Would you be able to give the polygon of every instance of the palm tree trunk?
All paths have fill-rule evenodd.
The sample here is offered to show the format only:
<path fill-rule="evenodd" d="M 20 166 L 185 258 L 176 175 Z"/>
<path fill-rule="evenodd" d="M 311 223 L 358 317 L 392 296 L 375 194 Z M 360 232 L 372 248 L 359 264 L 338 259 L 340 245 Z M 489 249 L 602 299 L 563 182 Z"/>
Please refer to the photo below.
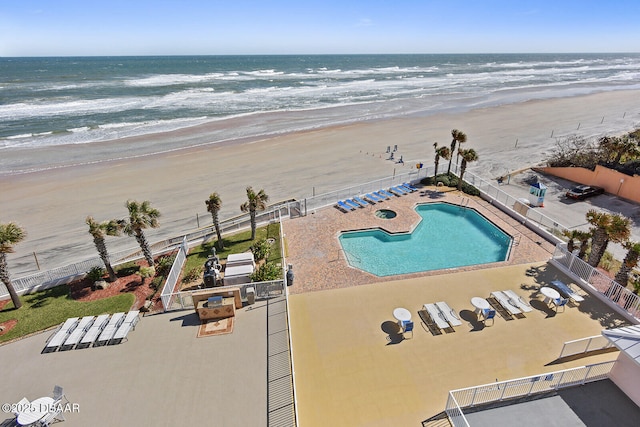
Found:
<path fill-rule="evenodd" d="M 217 214 L 212 214 L 213 223 L 216 231 L 217 239 L 216 245 L 218 250 L 223 250 L 224 248 L 224 244 L 222 238 L 218 216 Z"/>
<path fill-rule="evenodd" d="M 11 282 L 9 274 L 9 271 L 6 259 L 6 254 L 0 251 L 0 279 L 5 285 L 8 291 L 15 308 L 18 309 L 22 306 L 22 302 Z"/>
<path fill-rule="evenodd" d="M 461 189 L 463 180 L 463 176 L 466 170 L 466 162 L 463 160 L 460 170 L 460 174 L 458 182 L 457 189 L 459 192 Z"/>
<path fill-rule="evenodd" d="M 434 186 L 435 184 L 435 178 L 436 180 L 439 164 L 439 157 L 436 157 L 435 163 L 434 176 Z"/>
<path fill-rule="evenodd" d="M 578 258 L 582 259 L 583 260 L 585 255 L 588 248 L 588 239 L 583 239 L 585 240 L 581 240 L 578 254 Z"/>
<path fill-rule="evenodd" d="M 630 249 L 624 259 L 622 265 L 619 270 L 615 277 L 615 281 L 621 285 L 626 287 L 628 283 L 629 273 L 632 271 L 633 267 L 637 265 L 640 253 Z"/>
<path fill-rule="evenodd" d="M 141 248 L 144 256 L 147 262 L 150 267 L 154 267 L 154 262 L 152 254 L 145 236 L 142 230 L 136 230 L 135 237 Z"/>
<path fill-rule="evenodd" d="M 104 264 L 109 276 L 109 280 L 112 282 L 117 279 L 115 272 L 110 263 L 108 253 L 104 239 L 100 238 L 94 237 L 94 243 L 98 252 L 100 257 Z"/>
<path fill-rule="evenodd" d="M 588 264 L 593 267 L 597 267 L 606 249 L 608 242 L 606 230 L 600 228 L 596 229 L 592 238 L 591 252 L 588 259 Z"/>
<path fill-rule="evenodd" d="M 255 240 L 256 232 L 256 214 L 255 210 L 251 210 L 250 213 L 251 234 L 251 240 Z"/>

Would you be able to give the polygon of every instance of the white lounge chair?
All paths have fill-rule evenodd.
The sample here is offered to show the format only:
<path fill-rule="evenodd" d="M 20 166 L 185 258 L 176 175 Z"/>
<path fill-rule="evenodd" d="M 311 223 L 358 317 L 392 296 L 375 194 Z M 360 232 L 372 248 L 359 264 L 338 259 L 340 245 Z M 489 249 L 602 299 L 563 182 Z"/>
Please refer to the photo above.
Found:
<path fill-rule="evenodd" d="M 97 339 L 93 345 L 106 345 L 113 337 L 117 330 L 123 322 L 125 317 L 125 312 L 120 312 L 112 315 L 108 323 L 102 331 Z"/>
<path fill-rule="evenodd" d="M 506 290 L 502 292 L 508 297 L 511 302 L 524 312 L 531 312 L 533 309 L 522 297 L 518 295 L 512 290 Z"/>
<path fill-rule="evenodd" d="M 139 320 L 139 311 L 137 310 L 128 312 L 123 322 L 117 330 L 114 335 L 109 344 L 117 344 L 123 341 L 127 336 L 130 330 L 134 329 Z"/>
<path fill-rule="evenodd" d="M 68 336 L 74 329 L 77 325 L 79 321 L 78 317 L 67 319 L 56 331 L 46 344 L 45 351 L 55 351 L 64 343 Z"/>
<path fill-rule="evenodd" d="M 551 281 L 551 285 L 557 289 L 565 298 L 569 298 L 575 302 L 579 302 L 584 301 L 583 297 L 574 291 L 567 285 L 559 280 Z"/>
<path fill-rule="evenodd" d="M 76 348 L 85 347 L 92 345 L 107 324 L 109 320 L 110 315 L 106 314 L 98 315 L 90 328 L 82 338 L 79 344 L 76 345 Z"/>
<path fill-rule="evenodd" d="M 517 306 L 510 302 L 509 298 L 501 291 L 495 291 L 490 294 L 500 303 L 500 305 L 503 307 L 512 315 L 522 314 L 522 312 Z"/>
<path fill-rule="evenodd" d="M 29 399 L 25 397 L 23 397 L 17 404 L 14 409 L 13 414 L 17 417 L 24 409 L 29 407 L 30 403 Z"/>
<path fill-rule="evenodd" d="M 81 339 L 95 321 L 95 316 L 86 316 L 81 318 L 78 324 L 73 331 L 69 334 L 64 342 L 61 347 L 61 349 L 70 349 L 74 347 Z"/>
<path fill-rule="evenodd" d="M 445 329 L 449 328 L 449 324 L 444 316 L 436 306 L 435 304 L 424 304 L 424 308 L 428 313 L 432 319 L 440 329 Z"/>
<path fill-rule="evenodd" d="M 436 302 L 437 307 L 444 316 L 449 324 L 453 327 L 462 325 L 462 322 L 454 310 L 450 308 L 446 302 Z"/>

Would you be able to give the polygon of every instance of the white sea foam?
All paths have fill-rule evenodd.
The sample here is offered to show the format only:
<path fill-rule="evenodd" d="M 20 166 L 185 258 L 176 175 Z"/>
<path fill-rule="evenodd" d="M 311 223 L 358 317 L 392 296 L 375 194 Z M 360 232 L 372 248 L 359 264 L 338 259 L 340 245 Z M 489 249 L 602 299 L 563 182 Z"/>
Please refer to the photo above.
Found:
<path fill-rule="evenodd" d="M 605 57 L 572 55 L 512 55 L 507 57 L 491 56 L 482 61 L 473 56 L 467 61 L 454 56 L 438 63 L 418 59 L 396 64 L 373 57 L 370 63 L 359 57 L 350 58 L 354 65 L 350 67 L 339 61 L 324 64 L 317 58 L 305 58 L 303 67 L 294 62 L 288 66 L 262 58 L 252 70 L 225 60 L 225 68 L 212 61 L 211 66 L 198 68 L 197 72 L 176 68 L 175 61 L 166 69 L 139 68 L 106 76 L 100 68 L 97 75 L 88 79 L 46 78 L 49 64 L 35 77 L 12 87 L 2 86 L 3 102 L 0 106 L 0 147 L 4 150 L 33 148 L 67 144 L 85 144 L 176 129 L 209 121 L 221 122 L 220 128 L 208 137 L 210 142 L 223 141 L 397 115 L 426 114 L 439 110 L 459 110 L 526 100 L 566 96 L 607 90 L 636 89 L 640 84 L 640 56 Z M 120 65 L 112 64 L 114 68 L 126 69 L 130 63 L 123 60 Z M 176 142 L 174 148 L 182 147 L 183 142 Z M 286 121 L 277 115 L 286 114 Z"/>

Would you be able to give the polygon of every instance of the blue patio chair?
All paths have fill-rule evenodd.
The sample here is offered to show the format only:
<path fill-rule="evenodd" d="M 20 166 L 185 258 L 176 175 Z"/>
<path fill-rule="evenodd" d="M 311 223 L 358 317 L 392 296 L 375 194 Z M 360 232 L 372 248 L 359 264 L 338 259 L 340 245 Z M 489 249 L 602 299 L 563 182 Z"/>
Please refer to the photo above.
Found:
<path fill-rule="evenodd" d="M 387 199 L 389 199 L 395 196 L 391 193 L 384 189 L 382 189 L 377 192 L 377 193 L 382 195 Z"/>
<path fill-rule="evenodd" d="M 370 204 L 358 196 L 357 196 L 353 198 L 354 201 L 359 204 L 363 207 L 369 206 Z"/>
<path fill-rule="evenodd" d="M 410 183 L 406 182 L 402 184 L 404 185 L 404 186 L 412 190 L 412 191 L 416 191 L 419 189 L 417 188 Z"/>
<path fill-rule="evenodd" d="M 346 205 L 352 207 L 354 210 L 361 207 L 359 204 L 354 201 L 349 199 L 345 199 L 344 202 Z"/>
<path fill-rule="evenodd" d="M 492 320 L 492 325 L 494 324 L 495 320 L 496 311 L 492 309 L 486 309 L 482 311 L 483 321 L 486 327 L 487 326 L 486 322 L 488 321 L 486 320 Z"/>
<path fill-rule="evenodd" d="M 382 200 L 384 199 L 372 193 L 367 193 L 365 196 L 367 199 L 377 203 L 384 201 Z"/>
<path fill-rule="evenodd" d="M 555 299 L 552 301 L 555 307 L 555 311 L 558 312 L 558 308 L 561 307 L 562 307 L 564 313 L 567 302 L 568 304 L 568 299 L 562 298 L 557 298 L 559 299 Z"/>
<path fill-rule="evenodd" d="M 343 211 L 348 212 L 353 210 L 355 209 L 351 207 L 344 203 L 344 201 L 338 201 L 337 204 Z"/>
<path fill-rule="evenodd" d="M 408 322 L 404 322 L 403 335 L 404 338 L 407 338 L 406 335 L 407 332 L 411 332 L 411 338 L 413 338 L 414 321 L 408 321 Z"/>

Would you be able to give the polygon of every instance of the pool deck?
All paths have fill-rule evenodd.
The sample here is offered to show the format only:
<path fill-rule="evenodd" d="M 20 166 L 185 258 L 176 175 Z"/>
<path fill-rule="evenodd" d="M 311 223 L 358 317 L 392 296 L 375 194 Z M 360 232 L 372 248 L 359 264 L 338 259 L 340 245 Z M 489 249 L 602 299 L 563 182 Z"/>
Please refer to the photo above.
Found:
<path fill-rule="evenodd" d="M 620 326 L 627 323 L 594 297 L 586 295 L 583 302 L 558 313 L 544 304 L 538 288 L 556 279 L 572 282 L 556 269 L 544 262 L 501 267 L 374 283 L 332 290 L 296 294 L 289 297 L 297 404 L 300 426 L 415 426 L 443 412 L 450 390 L 546 373 L 616 359 L 617 351 L 570 360 L 558 360 L 565 342 L 601 334 L 602 329 Z M 506 320 L 498 315 L 493 325 L 485 326 L 478 321 L 469 299 L 475 296 L 488 297 L 491 291 L 511 289 L 530 303 L 533 309 L 525 318 Z M 459 315 L 463 323 L 452 332 L 433 335 L 416 314 L 423 304 L 446 301 Z M 391 312 L 398 306 L 409 310 L 415 323 L 413 338 L 402 340 Z"/>
<path fill-rule="evenodd" d="M 293 265 L 295 276 L 294 286 L 290 288 L 290 293 L 297 293 L 327 289 L 334 289 L 351 286 L 390 281 L 389 277 L 379 277 L 352 267 L 346 261 L 338 237 L 341 232 L 360 229 L 381 228 L 391 233 L 411 232 L 417 225 L 421 218 L 415 211 L 415 206 L 422 203 L 445 202 L 469 207 L 474 209 L 515 239 L 507 261 L 480 265 L 401 275 L 393 278 L 412 278 L 520 264 L 527 262 L 547 261 L 555 249 L 553 245 L 517 221 L 483 200 L 450 189 L 440 190 L 435 187 L 428 187 L 405 196 L 397 197 L 347 213 L 334 208 L 320 209 L 303 218 L 286 221 L 284 227 L 288 248 L 287 262 Z M 394 219 L 384 219 L 376 217 L 374 212 L 379 209 L 391 209 L 399 214 Z"/>
<path fill-rule="evenodd" d="M 299 426 L 389 426 L 448 425 L 444 419 L 431 424 L 426 421 L 443 411 L 450 390 L 561 370 L 616 359 L 617 351 L 573 359 L 558 359 L 564 342 L 599 335 L 603 329 L 628 324 L 598 300 L 582 291 L 586 301 L 558 313 L 544 304 L 538 289 L 556 279 L 573 282 L 547 263 L 554 246 L 486 202 L 454 192 L 439 193 L 432 188 L 347 213 L 330 207 L 284 223 L 289 263 L 294 265 L 295 279 L 289 290 L 290 322 Z M 514 237 L 516 242 L 507 261 L 477 266 L 380 278 L 349 266 L 340 252 L 338 235 L 342 231 L 384 226 L 390 232 L 410 231 L 420 219 L 413 209 L 416 204 L 435 201 L 469 205 Z M 469 299 L 475 296 L 488 297 L 491 291 L 513 289 L 534 308 L 524 318 L 507 320 L 497 315 L 494 324 L 486 327 L 477 319 Z M 458 314 L 464 323 L 453 331 L 435 335 L 422 323 L 417 313 L 423 304 L 446 301 Z M 412 313 L 415 328 L 412 339 L 402 339 L 391 311 L 397 307 L 405 307 Z M 392 209 L 400 214 L 394 220 L 375 218 L 374 211 L 381 208 Z"/>

